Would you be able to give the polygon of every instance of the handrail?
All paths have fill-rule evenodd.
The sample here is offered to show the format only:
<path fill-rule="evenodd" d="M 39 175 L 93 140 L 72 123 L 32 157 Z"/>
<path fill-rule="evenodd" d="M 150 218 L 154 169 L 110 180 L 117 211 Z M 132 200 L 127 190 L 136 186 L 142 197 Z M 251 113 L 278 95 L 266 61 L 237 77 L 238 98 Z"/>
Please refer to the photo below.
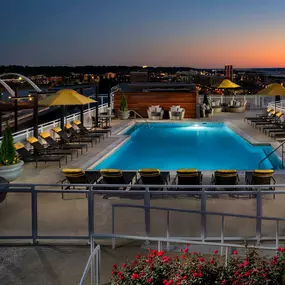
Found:
<path fill-rule="evenodd" d="M 282 168 L 284 168 L 284 145 L 285 141 L 283 142 L 271 152 L 270 153 L 266 155 L 266 157 L 262 159 L 259 163 L 258 168 L 260 168 L 261 163 L 271 156 L 274 153 L 281 147 L 282 149 Z"/>
<path fill-rule="evenodd" d="M 137 112 L 134 110 L 130 110 L 130 112 L 133 112 L 135 116 L 134 117 L 134 118 L 136 122 L 136 117 L 137 115 L 142 119 L 149 125 L 147 126 L 150 126 L 150 122 L 149 122 Z"/>
<path fill-rule="evenodd" d="M 87 274 L 91 266 L 91 277 L 90 284 L 92 285 L 94 284 L 99 285 L 100 283 L 100 273 L 99 275 L 100 267 L 100 245 L 97 245 L 95 249 L 94 248 L 94 242 L 92 242 L 90 243 L 91 249 L 91 253 L 89 257 L 86 265 L 84 269 L 84 271 L 80 280 L 79 285 L 84 285 L 87 277 Z M 95 258 L 95 264 L 94 263 L 94 256 Z M 95 265 L 95 266 L 97 270 L 95 270 L 94 265 Z M 93 276 L 94 273 L 94 275 L 96 276 Z M 94 277 L 95 277 L 95 281 L 94 278 Z"/>

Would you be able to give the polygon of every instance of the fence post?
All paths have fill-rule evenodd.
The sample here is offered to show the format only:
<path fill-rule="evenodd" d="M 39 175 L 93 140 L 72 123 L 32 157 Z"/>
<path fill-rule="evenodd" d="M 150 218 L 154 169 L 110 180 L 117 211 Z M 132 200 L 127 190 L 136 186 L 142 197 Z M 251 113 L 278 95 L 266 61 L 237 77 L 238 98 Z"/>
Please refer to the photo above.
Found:
<path fill-rule="evenodd" d="M 145 187 L 144 200 L 145 218 L 145 226 L 146 236 L 149 237 L 150 235 L 150 196 L 149 187 Z M 146 244 L 149 244 L 149 241 L 146 241 Z"/>
<path fill-rule="evenodd" d="M 112 249 L 116 249 L 114 248 L 116 247 L 114 234 L 115 234 L 115 208 L 113 204 L 112 206 L 112 236 L 113 234 L 112 239 Z"/>
<path fill-rule="evenodd" d="M 256 200 L 256 233 L 256 237 L 258 242 L 260 242 L 261 236 L 261 227 L 262 219 L 261 221 L 262 211 L 262 198 L 260 189 L 259 188 L 257 193 Z"/>
<path fill-rule="evenodd" d="M 95 271 L 94 260 L 94 255 L 91 259 L 90 270 L 90 284 L 93 285 L 94 285 L 94 275 Z M 95 249 L 94 246 L 94 240 L 93 236 L 94 235 L 90 236 L 90 252 L 91 250 L 90 254 L 92 255 L 93 254 Z"/>
<path fill-rule="evenodd" d="M 35 186 L 32 186 L 31 191 L 31 195 L 32 213 L 32 236 L 33 244 L 36 244 L 37 242 L 38 229 L 37 212 L 37 193 L 35 189 Z"/>
<path fill-rule="evenodd" d="M 89 186 L 88 199 L 88 230 L 89 238 L 93 237 L 94 231 L 94 199 L 93 188 L 90 184 Z"/>
<path fill-rule="evenodd" d="M 201 193 L 201 238 L 204 243 L 206 236 L 207 233 L 206 228 L 206 212 L 207 194 L 205 192 L 204 188 Z"/>

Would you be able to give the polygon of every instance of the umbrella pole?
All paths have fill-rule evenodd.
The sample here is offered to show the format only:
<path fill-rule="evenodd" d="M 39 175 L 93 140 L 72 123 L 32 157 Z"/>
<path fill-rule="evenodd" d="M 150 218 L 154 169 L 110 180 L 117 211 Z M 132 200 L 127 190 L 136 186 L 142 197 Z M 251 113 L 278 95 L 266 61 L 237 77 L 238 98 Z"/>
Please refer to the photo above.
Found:
<path fill-rule="evenodd" d="M 62 104 L 61 107 L 61 117 L 60 126 L 63 131 L 64 129 L 64 122 L 65 112 L 65 108 Z"/>
<path fill-rule="evenodd" d="M 35 138 L 38 138 L 38 116 L 39 118 L 38 113 L 38 95 L 36 92 L 33 96 L 34 103 L 33 114 L 33 124 L 34 122 L 33 133 Z"/>
<path fill-rule="evenodd" d="M 97 100 L 96 105 L 96 122 L 95 127 L 98 128 L 99 122 L 99 117 L 98 119 L 99 111 L 98 105 L 99 103 L 99 95 L 98 97 L 99 93 L 98 95 L 99 92 L 97 84 L 95 87 L 96 95 L 96 102 Z"/>
<path fill-rule="evenodd" d="M 84 124 L 84 105 L 81 105 L 80 108 L 80 120 L 83 126 Z"/>

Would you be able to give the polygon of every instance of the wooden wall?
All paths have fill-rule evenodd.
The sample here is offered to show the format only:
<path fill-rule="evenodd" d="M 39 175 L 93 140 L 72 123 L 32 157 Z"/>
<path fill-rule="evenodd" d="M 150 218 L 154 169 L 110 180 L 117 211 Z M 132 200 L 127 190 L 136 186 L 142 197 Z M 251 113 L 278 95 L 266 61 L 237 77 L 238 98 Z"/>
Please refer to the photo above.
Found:
<path fill-rule="evenodd" d="M 168 112 L 171 106 L 175 105 L 179 105 L 185 109 L 185 118 L 196 118 L 196 106 L 198 97 L 196 91 L 191 92 L 193 93 L 179 92 L 135 92 L 125 93 L 126 98 L 128 105 L 129 110 L 134 110 L 138 112 L 142 117 L 147 117 L 147 110 L 149 106 L 154 105 L 159 105 L 165 109 L 164 118 L 169 118 Z M 114 97 L 114 108 L 119 110 L 120 106 L 121 96 L 121 92 L 117 92 Z"/>

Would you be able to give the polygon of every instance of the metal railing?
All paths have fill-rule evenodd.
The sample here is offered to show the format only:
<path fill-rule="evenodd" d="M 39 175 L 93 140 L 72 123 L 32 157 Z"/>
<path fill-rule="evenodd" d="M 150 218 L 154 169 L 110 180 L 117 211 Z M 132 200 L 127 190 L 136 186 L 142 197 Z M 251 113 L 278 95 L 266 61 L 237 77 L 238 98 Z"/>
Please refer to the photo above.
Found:
<path fill-rule="evenodd" d="M 263 161 L 265 161 L 267 159 L 278 150 L 281 148 L 281 152 L 282 166 L 280 167 L 284 168 L 284 145 L 285 141 L 283 142 L 282 142 L 279 146 L 274 149 L 262 159 L 259 163 L 258 168 L 260 168 Z"/>
<path fill-rule="evenodd" d="M 15 142 L 25 142 L 27 138 L 33 136 L 33 127 L 24 130 L 13 133 L 14 141 Z M 38 128 L 40 133 L 46 131 L 50 131 L 52 128 L 60 126 L 60 119 L 58 119 L 39 125 Z M 89 108 L 83 112 L 86 124 L 92 125 L 92 121 L 91 117 L 96 115 L 96 107 L 91 107 L 93 108 Z M 79 112 L 72 114 L 65 117 L 65 123 L 70 123 L 75 120 L 80 120 L 80 112 Z M 108 103 L 102 104 L 104 95 L 102 98 L 101 96 L 101 104 L 98 108 L 99 112 L 104 112 L 108 106 Z M 27 145 L 28 149 L 31 146 Z M 3 137 L 0 137 L 0 142 L 2 138 Z"/>
<path fill-rule="evenodd" d="M 134 121 L 136 124 L 136 118 L 137 116 L 144 120 L 148 125 L 149 126 L 150 126 L 150 122 L 139 114 L 139 113 L 134 110 L 130 110 L 130 114 L 132 111 L 134 114 Z"/>
<path fill-rule="evenodd" d="M 196 232 L 200 231 L 200 236 L 188 236 L 189 240 L 206 241 L 235 241 L 239 242 L 244 239 L 244 235 L 240 232 L 233 235 L 226 235 L 224 230 L 223 235 L 215 230 L 215 233 L 210 236 L 207 233 L 208 229 L 207 218 L 212 215 L 219 216 L 223 219 L 227 217 L 244 219 L 255 220 L 255 235 L 247 237 L 250 241 L 260 242 L 267 241 L 274 241 L 276 245 L 281 241 L 285 240 L 285 236 L 280 235 L 279 230 L 279 223 L 285 219 L 272 216 L 263 216 L 263 198 L 275 195 L 285 195 L 284 191 L 285 185 L 274 185 L 275 189 L 282 189 L 277 191 L 259 191 L 273 186 L 271 185 L 225 185 L 221 186 L 215 185 L 204 185 L 198 186 L 204 189 L 197 192 L 197 185 L 190 186 L 170 185 L 159 185 L 159 187 L 165 191 L 149 191 L 153 188 L 157 188 L 157 185 L 132 185 L 132 190 L 116 190 L 121 188 L 129 189 L 130 185 L 72 184 L 0 184 L 0 192 L 15 193 L 21 194 L 26 193 L 30 193 L 31 203 L 19 204 L 17 210 L 22 213 L 31 213 L 26 224 L 27 229 L 23 229 L 25 234 L 19 235 L 14 232 L 18 219 L 18 212 L 9 212 L 9 207 L 5 207 L 1 208 L 1 216 L 5 217 L 8 215 L 10 219 L 14 218 L 13 222 L 7 224 L 6 218 L 0 219 L 0 239 L 5 240 L 32 240 L 34 244 L 41 240 L 72 240 L 88 240 L 95 231 L 95 215 L 97 209 L 94 203 L 95 197 L 118 197 L 124 199 L 140 199 L 143 203 L 142 208 L 144 212 L 144 217 L 142 221 L 144 225 L 143 229 L 148 237 L 152 233 L 150 226 L 150 213 L 151 209 L 173 212 L 186 212 L 173 207 L 155 207 L 156 200 L 163 201 L 165 197 L 170 197 L 174 199 L 183 197 L 182 201 L 189 199 L 195 198 L 195 205 L 200 208 L 199 211 L 185 211 L 189 214 L 200 215 L 200 223 L 190 226 L 197 228 Z M 87 209 L 87 222 L 86 234 L 75 235 L 74 232 L 78 230 L 72 223 L 63 225 L 68 230 L 68 234 L 61 234 L 54 230 L 51 234 L 42 233 L 38 227 L 39 217 L 38 209 L 43 206 L 46 207 L 47 201 L 43 198 L 44 194 L 65 194 L 74 194 L 88 195 L 86 201 L 87 205 L 83 204 L 82 211 Z M 214 211 L 207 211 L 207 206 L 210 201 L 218 201 L 220 198 L 225 200 L 225 204 L 233 197 L 240 198 L 250 197 L 253 202 L 251 203 L 255 215 L 248 215 Z M 55 214 L 60 208 L 58 215 L 62 216 L 65 212 L 69 218 L 71 212 L 74 212 L 74 204 L 71 204 L 60 198 L 56 202 L 59 208 L 50 207 L 41 214 L 41 220 L 47 221 L 51 219 L 50 214 L 53 218 Z M 113 207 L 111 205 L 113 200 L 103 199 L 98 203 L 109 208 L 110 215 Z M 275 223 L 273 226 L 276 230 L 273 236 L 272 226 L 267 225 L 263 229 L 262 220 Z M 238 209 L 242 209 L 245 203 L 244 200 L 235 199 Z M 274 215 L 274 209 L 278 214 L 278 203 L 271 202 L 274 205 L 270 212 Z M 112 221 L 107 219 L 104 223 L 110 226 L 110 233 L 112 229 Z M 13 201 L 17 195 L 8 196 L 10 201 Z M 143 230 L 136 225 L 135 232 Z M 223 228 L 229 225 L 222 221 Z M 225 192 L 224 188 L 234 190 Z M 96 231 L 100 233 L 100 226 Z M 115 190 L 106 190 L 111 187 Z M 125 200 L 122 206 L 126 207 Z M 107 213 L 106 207 L 103 214 Z M 116 217 L 114 213 L 113 222 Z M 269 200 L 265 205 L 270 204 Z M 130 205 L 129 209 L 135 205 Z M 162 232 L 167 232 L 164 228 Z M 71 208 L 67 208 L 69 204 Z"/>
<path fill-rule="evenodd" d="M 225 238 L 225 217 L 232 217 L 244 219 L 251 219 L 256 220 L 257 216 L 237 214 L 218 212 L 213 212 L 193 210 L 180 209 L 168 207 L 147 206 L 143 206 L 131 204 L 112 204 L 112 235 L 116 237 L 115 228 L 115 208 L 132 208 L 143 209 L 147 213 L 145 219 L 145 227 L 146 235 L 150 238 L 150 210 L 157 210 L 166 212 L 166 228 L 165 235 L 168 240 L 170 237 L 170 213 L 173 212 L 194 214 L 198 214 L 206 216 L 216 216 L 221 217 L 221 231 L 220 240 L 223 245 Z M 274 221 L 276 225 L 275 238 L 276 236 L 275 242 L 276 248 L 278 248 L 279 242 L 279 225 L 281 221 L 285 222 L 285 218 L 271 217 L 259 217 L 259 221 Z M 261 239 L 261 229 L 260 224 L 257 223 L 256 230 L 256 238 L 248 237 L 246 241 L 252 241 L 260 243 Z M 201 239 L 204 243 L 206 239 L 206 226 L 205 231 L 201 230 Z M 115 238 L 112 238 L 112 248 L 115 249 L 116 247 L 116 243 Z M 240 241 L 244 241 L 244 237 L 240 237 Z M 167 245 L 167 250 L 169 247 L 169 242 Z"/>
<path fill-rule="evenodd" d="M 92 240 L 90 243 L 90 255 L 84 270 L 83 274 L 79 283 L 79 285 L 83 285 L 87 283 L 91 285 L 100 285 L 100 267 L 101 263 L 100 250 L 100 245 L 97 245 L 94 250 L 94 243 Z M 90 282 L 87 281 L 87 278 L 90 273 Z"/>
<path fill-rule="evenodd" d="M 220 103 L 224 103 L 229 104 L 233 99 L 236 100 L 247 101 L 246 109 L 249 110 L 256 110 L 263 109 L 267 108 L 268 104 L 272 103 L 275 99 L 274 96 L 270 96 L 256 95 L 248 94 L 246 95 L 231 95 L 233 96 L 227 95 L 208 95 L 208 99 L 211 101 L 220 101 Z M 204 95 L 199 95 L 199 99 L 200 103 L 203 102 Z"/>

